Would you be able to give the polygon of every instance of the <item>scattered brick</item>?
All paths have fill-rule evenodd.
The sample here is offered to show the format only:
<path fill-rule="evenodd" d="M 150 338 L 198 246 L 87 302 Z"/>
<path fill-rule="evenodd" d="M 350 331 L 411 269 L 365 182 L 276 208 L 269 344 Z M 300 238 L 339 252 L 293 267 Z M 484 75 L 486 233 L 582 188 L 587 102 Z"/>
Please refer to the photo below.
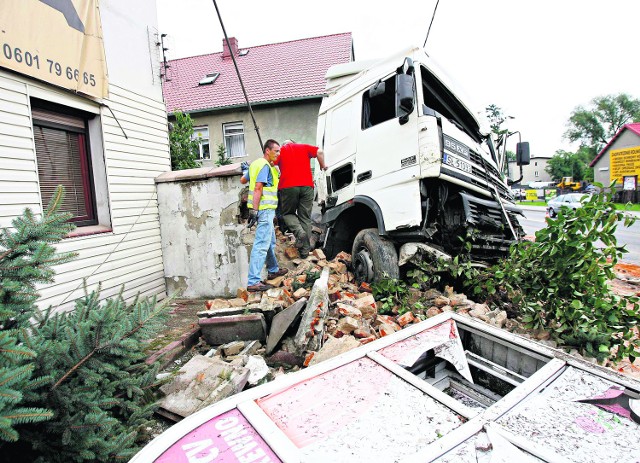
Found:
<path fill-rule="evenodd" d="M 306 356 L 304 362 L 303 361 L 303 366 L 308 367 L 315 354 L 315 352 L 309 352 Z"/>
<path fill-rule="evenodd" d="M 326 260 L 326 256 L 324 253 L 321 249 L 314 249 L 311 254 L 315 256 L 318 260 Z"/>
<path fill-rule="evenodd" d="M 383 337 L 392 334 L 397 331 L 398 331 L 395 327 L 389 324 L 383 323 L 378 328 L 381 337 Z"/>
<path fill-rule="evenodd" d="M 267 280 L 267 283 L 275 287 L 280 287 L 285 279 L 285 277 L 283 276 L 279 276 L 275 278 L 270 280 Z"/>
<path fill-rule="evenodd" d="M 238 288 L 237 291 L 237 298 L 241 298 L 242 299 L 246 302 L 248 300 L 249 292 L 245 289 L 247 288 Z"/>
<path fill-rule="evenodd" d="M 426 313 L 427 318 L 428 317 L 432 317 L 441 313 L 443 312 L 439 309 L 440 308 L 434 306 L 434 307 L 429 308 Z"/>
<path fill-rule="evenodd" d="M 372 293 L 372 290 L 370 284 L 366 282 L 363 282 L 359 285 L 358 290 L 359 291 L 363 293 Z"/>
<path fill-rule="evenodd" d="M 290 259 L 299 259 L 300 257 L 298 250 L 294 247 L 286 247 L 284 251 L 285 255 Z"/>
<path fill-rule="evenodd" d="M 351 333 L 358 328 L 358 322 L 355 318 L 348 316 L 341 318 L 338 322 L 337 329 L 342 332 L 346 334 L 350 334 Z"/>
<path fill-rule="evenodd" d="M 306 289 L 304 288 L 300 288 L 294 292 L 292 296 L 293 296 L 293 299 L 297 300 L 302 298 L 304 297 L 308 297 L 309 293 L 310 292 Z"/>
<path fill-rule="evenodd" d="M 404 327 L 409 324 L 414 323 L 418 320 L 412 312 L 407 312 L 402 315 L 398 317 L 397 316 L 397 321 L 400 326 Z"/>

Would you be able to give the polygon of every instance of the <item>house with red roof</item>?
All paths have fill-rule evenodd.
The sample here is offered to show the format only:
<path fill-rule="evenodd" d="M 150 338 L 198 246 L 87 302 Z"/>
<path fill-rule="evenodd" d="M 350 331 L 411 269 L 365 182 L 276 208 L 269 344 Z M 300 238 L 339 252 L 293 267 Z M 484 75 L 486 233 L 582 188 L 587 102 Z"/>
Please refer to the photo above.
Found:
<path fill-rule="evenodd" d="M 172 114 L 178 111 L 190 114 L 194 121 L 195 135 L 200 143 L 200 156 L 203 166 L 214 165 L 219 147 L 224 146 L 227 155 L 233 162 L 250 161 L 261 156 L 261 148 L 234 64 L 232 54 L 235 59 L 263 141 L 272 138 L 281 142 L 289 138 L 301 143 L 315 144 L 318 112 L 325 89 L 325 74 L 332 65 L 353 61 L 354 56 L 351 32 L 243 48 L 235 37 L 229 38 L 229 47 L 223 38 L 223 52 L 190 57 L 168 61 L 163 84 L 163 92 L 170 121 Z"/>
<path fill-rule="evenodd" d="M 617 179 L 616 190 L 638 191 L 638 180 L 640 176 L 640 122 L 624 125 L 609 142 L 598 154 L 590 164 L 594 169 L 594 181 L 599 182 L 606 186 Z M 637 201 L 631 194 L 626 200 Z"/>

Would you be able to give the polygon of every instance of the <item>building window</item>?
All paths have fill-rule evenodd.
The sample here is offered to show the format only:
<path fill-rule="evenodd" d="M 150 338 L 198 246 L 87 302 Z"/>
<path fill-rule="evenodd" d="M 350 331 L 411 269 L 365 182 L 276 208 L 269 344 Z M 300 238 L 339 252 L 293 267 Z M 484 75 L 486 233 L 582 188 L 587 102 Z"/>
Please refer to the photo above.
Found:
<path fill-rule="evenodd" d="M 538 165 L 537 160 L 535 163 L 536 168 Z"/>
<path fill-rule="evenodd" d="M 201 160 L 207 160 L 211 158 L 210 154 L 209 135 L 209 130 L 206 126 L 204 127 L 194 127 L 194 132 L 192 138 L 197 141 L 199 145 L 198 158 Z"/>
<path fill-rule="evenodd" d="M 534 175 L 537 179 L 539 176 L 539 171 L 535 171 Z"/>
<path fill-rule="evenodd" d="M 220 74 L 217 72 L 213 72 L 215 73 L 210 73 L 208 74 L 199 81 L 199 85 L 209 85 L 214 83 L 219 76 Z"/>
<path fill-rule="evenodd" d="M 230 158 L 246 156 L 245 147 L 243 124 L 242 122 L 237 122 L 235 123 L 229 123 L 223 124 L 223 129 L 224 143 L 227 157 Z"/>
<path fill-rule="evenodd" d="M 89 121 L 95 116 L 89 113 L 43 102 L 33 99 L 32 104 L 32 115 L 39 181 L 43 207 L 47 205 L 53 196 L 58 185 L 63 185 L 65 189 L 65 196 L 59 211 L 71 213 L 73 217 L 69 220 L 79 226 L 97 225 L 96 202 L 94 191 L 93 174 L 88 133 Z"/>

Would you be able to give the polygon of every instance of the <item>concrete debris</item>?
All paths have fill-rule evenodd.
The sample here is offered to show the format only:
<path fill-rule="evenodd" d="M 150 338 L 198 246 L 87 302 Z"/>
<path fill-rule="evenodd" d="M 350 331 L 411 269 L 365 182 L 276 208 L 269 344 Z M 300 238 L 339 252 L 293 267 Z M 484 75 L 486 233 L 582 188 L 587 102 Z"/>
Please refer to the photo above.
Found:
<path fill-rule="evenodd" d="M 362 345 L 359 340 L 352 336 L 345 336 L 338 338 L 330 336 L 323 346 L 313 357 L 309 363 L 309 365 L 313 365 L 341 354 Z"/>
<path fill-rule="evenodd" d="M 498 327 L 514 331 L 520 329 L 519 323 L 507 318 L 507 312 L 500 310 L 491 311 L 487 304 L 478 304 L 447 286 L 443 292 L 433 289 L 423 291 L 417 288 L 409 288 L 406 307 L 393 307 L 383 314 L 378 311 L 383 307 L 376 299 L 369 283 L 357 283 L 351 270 L 351 255 L 342 251 L 330 260 L 321 249 L 314 249 L 306 259 L 300 259 L 293 235 L 277 232 L 277 256 L 280 267 L 288 270 L 288 274 L 268 281 L 274 287 L 264 292 L 247 292 L 245 288 L 238 288 L 236 298 L 207 300 L 202 311 L 197 313 L 201 335 L 200 357 L 217 362 L 218 368 L 224 365 L 246 371 L 241 388 L 221 386 L 212 379 L 209 370 L 204 369 L 203 377 L 191 374 L 190 382 L 197 376 L 203 382 L 207 378 L 209 389 L 217 394 L 206 396 L 207 403 L 211 403 L 232 389 L 238 393 L 246 383 L 250 387 L 305 366 L 312 365 L 388 335 L 446 311 L 451 311 L 481 320 Z M 169 405 L 179 400 L 174 396 L 167 403 L 164 414 L 185 417 L 196 406 L 194 401 L 189 407 Z M 405 249 L 405 257 L 409 259 L 426 253 L 432 255 L 434 250 L 419 246 Z M 204 394 L 195 386 L 181 389 L 200 398 Z M 541 340 L 548 340 L 548 333 L 540 332 L 535 337 Z M 180 401 L 186 400 L 187 392 L 183 392 Z"/>
<path fill-rule="evenodd" d="M 256 355 L 250 355 L 244 366 L 250 371 L 248 378 L 248 383 L 252 386 L 257 385 L 269 375 L 270 371 L 263 357 Z"/>
<path fill-rule="evenodd" d="M 217 345 L 226 343 L 237 340 L 252 340 L 257 339 L 265 342 L 267 329 L 264 314 L 242 314 L 240 315 L 224 316 L 199 319 L 199 324 L 202 331 L 202 337 L 209 345 Z"/>
<path fill-rule="evenodd" d="M 208 358 L 201 355 L 197 355 L 187 362 L 179 371 L 175 379 L 169 383 L 164 385 L 159 389 L 167 396 L 160 401 L 159 408 L 159 413 L 166 417 L 177 421 L 209 405 L 239 392 L 243 389 L 248 380 L 249 372 L 247 368 L 233 366 L 223 361 L 213 358 Z"/>
<path fill-rule="evenodd" d="M 328 268 L 323 268 L 320 278 L 315 281 L 299 327 L 294 339 L 296 349 L 295 354 L 302 355 L 308 351 L 317 351 L 322 347 L 324 334 L 324 321 L 328 311 L 329 300 L 328 297 L 328 288 L 329 272 Z"/>
<path fill-rule="evenodd" d="M 244 342 L 240 341 L 232 341 L 232 342 L 225 344 L 221 346 L 220 347 L 225 356 L 230 356 L 235 355 L 241 352 L 244 348 Z"/>
<path fill-rule="evenodd" d="M 272 353 L 284 334 L 296 319 L 301 311 L 306 305 L 306 298 L 301 298 L 295 303 L 282 311 L 275 316 L 271 325 L 267 341 L 266 351 L 267 355 Z"/>
<path fill-rule="evenodd" d="M 451 256 L 429 245 L 420 243 L 406 243 L 400 247 L 398 263 L 402 266 L 409 262 L 414 262 L 418 257 L 421 261 L 424 255 L 434 262 L 440 259 L 447 260 L 447 261 L 451 260 Z"/>

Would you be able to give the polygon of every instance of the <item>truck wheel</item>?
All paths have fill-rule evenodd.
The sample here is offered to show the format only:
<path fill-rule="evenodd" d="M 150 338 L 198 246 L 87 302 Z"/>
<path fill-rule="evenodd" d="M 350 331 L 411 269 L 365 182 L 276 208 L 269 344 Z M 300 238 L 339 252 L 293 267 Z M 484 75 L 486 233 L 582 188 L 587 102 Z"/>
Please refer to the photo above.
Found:
<path fill-rule="evenodd" d="M 394 246 L 389 240 L 379 236 L 377 228 L 362 229 L 355 237 L 352 250 L 352 262 L 355 279 L 359 282 L 376 282 L 385 279 L 399 279 L 398 255 Z"/>

